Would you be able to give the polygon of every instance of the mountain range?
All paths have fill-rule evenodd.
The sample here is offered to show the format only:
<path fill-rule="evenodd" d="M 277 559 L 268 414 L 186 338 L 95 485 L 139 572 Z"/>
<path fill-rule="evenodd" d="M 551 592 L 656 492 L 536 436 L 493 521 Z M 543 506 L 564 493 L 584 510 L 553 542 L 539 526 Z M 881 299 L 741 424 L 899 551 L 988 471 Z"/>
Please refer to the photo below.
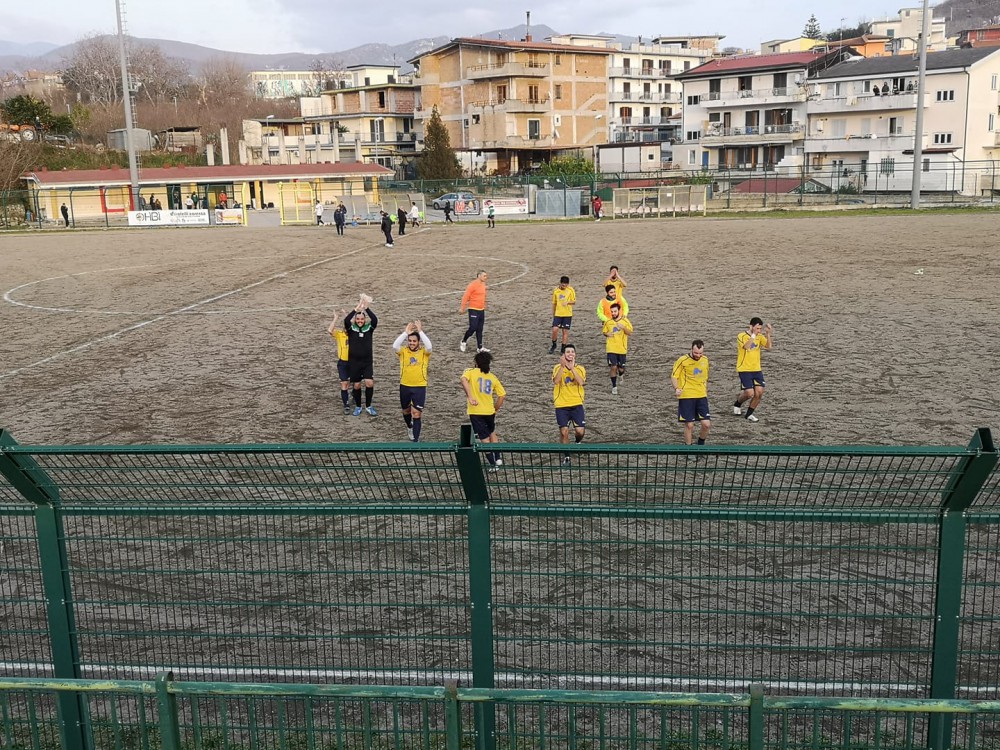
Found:
<path fill-rule="evenodd" d="M 371 43 L 340 51 L 316 54 L 294 52 L 270 54 L 260 54 L 226 51 L 189 43 L 154 38 L 136 38 L 137 42 L 158 46 L 165 56 L 186 62 L 192 73 L 197 74 L 206 62 L 221 57 L 234 60 L 249 70 L 309 70 L 316 59 L 320 58 L 337 63 L 338 67 L 365 64 L 400 65 L 403 73 L 412 67 L 405 61 L 450 41 L 447 35 L 418 39 L 398 45 Z M 72 56 L 76 44 L 58 46 L 42 42 L 23 44 L 0 40 L 0 72 L 7 71 L 21 72 L 28 69 L 51 71 L 61 70 L 64 61 Z M 515 40 L 523 38 L 527 29 L 523 24 L 512 28 L 496 30 L 477 35 L 481 38 Z M 531 30 L 533 39 L 540 40 L 558 33 L 546 25 L 532 25 Z M 620 40 L 630 43 L 635 38 L 622 36 Z"/>

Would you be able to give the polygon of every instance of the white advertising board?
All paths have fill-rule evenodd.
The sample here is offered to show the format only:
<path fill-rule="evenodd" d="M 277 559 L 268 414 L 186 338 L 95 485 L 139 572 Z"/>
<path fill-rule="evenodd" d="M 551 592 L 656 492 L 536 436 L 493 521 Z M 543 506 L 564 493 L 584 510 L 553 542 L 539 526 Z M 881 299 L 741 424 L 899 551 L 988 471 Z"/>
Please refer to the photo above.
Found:
<path fill-rule="evenodd" d="M 243 222 L 243 213 L 242 209 L 216 209 L 215 210 L 215 225 L 241 225 Z"/>
<path fill-rule="evenodd" d="M 528 201 L 524 198 L 494 198 L 484 200 L 484 214 L 491 204 L 494 206 L 496 215 L 507 215 L 528 214 Z"/>
<path fill-rule="evenodd" d="M 145 211 L 128 211 L 128 222 L 129 226 L 141 227 L 146 226 L 176 226 L 209 225 L 209 213 L 205 210 L 149 210 Z"/>

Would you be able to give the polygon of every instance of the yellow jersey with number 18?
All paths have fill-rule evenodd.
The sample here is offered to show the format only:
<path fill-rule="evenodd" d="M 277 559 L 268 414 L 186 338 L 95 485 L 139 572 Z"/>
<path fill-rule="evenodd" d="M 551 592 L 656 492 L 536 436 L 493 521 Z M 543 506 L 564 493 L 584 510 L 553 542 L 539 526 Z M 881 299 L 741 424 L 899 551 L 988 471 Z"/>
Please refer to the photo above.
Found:
<path fill-rule="evenodd" d="M 463 372 L 462 379 L 469 383 L 471 396 L 478 402 L 475 406 L 467 402 L 467 414 L 472 415 L 488 416 L 496 413 L 494 402 L 495 397 L 505 396 L 506 392 L 498 378 L 492 373 L 484 373 L 478 368 L 470 368 Z"/>

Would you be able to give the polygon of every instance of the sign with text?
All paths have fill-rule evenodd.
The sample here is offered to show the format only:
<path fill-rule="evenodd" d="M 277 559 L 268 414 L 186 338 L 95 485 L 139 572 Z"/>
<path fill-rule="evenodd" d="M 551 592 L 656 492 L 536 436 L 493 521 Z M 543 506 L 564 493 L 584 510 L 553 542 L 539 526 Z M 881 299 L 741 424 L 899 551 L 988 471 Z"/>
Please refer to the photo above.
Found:
<path fill-rule="evenodd" d="M 215 211 L 215 225 L 241 225 L 243 222 L 243 210 L 238 208 L 234 209 L 217 209 Z"/>
<path fill-rule="evenodd" d="M 528 215 L 528 201 L 524 198 L 493 198 L 484 201 L 484 208 L 488 211 L 489 206 L 493 205 L 496 215 Z"/>
<path fill-rule="evenodd" d="M 141 227 L 146 226 L 193 226 L 202 225 L 206 226 L 210 224 L 209 215 L 206 210 L 149 210 L 145 211 L 128 211 L 128 222 L 129 226 Z"/>

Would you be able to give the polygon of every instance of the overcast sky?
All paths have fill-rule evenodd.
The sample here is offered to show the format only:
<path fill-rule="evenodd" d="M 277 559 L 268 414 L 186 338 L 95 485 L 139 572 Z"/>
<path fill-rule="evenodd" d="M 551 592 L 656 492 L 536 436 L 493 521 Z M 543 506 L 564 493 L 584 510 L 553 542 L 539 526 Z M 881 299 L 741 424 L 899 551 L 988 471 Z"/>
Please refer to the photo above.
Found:
<path fill-rule="evenodd" d="M 128 32 L 135 36 L 173 39 L 231 51 L 272 53 L 285 52 L 336 52 L 370 42 L 397 44 L 426 36 L 468 36 L 523 23 L 526 9 L 531 11 L 532 24 L 544 24 L 562 33 L 613 33 L 635 36 L 717 33 L 727 36 L 722 45 L 757 48 L 762 41 L 798 36 L 810 14 L 815 13 L 824 31 L 858 23 L 862 19 L 881 18 L 907 5 L 919 6 L 919 0 L 842 0 L 838 4 L 825 0 L 718 0 L 708 3 L 691 0 L 527 0 L 519 5 L 499 1 L 398 0 L 389 3 L 335 2 L 328 0 L 222 0 L 164 3 L 147 0 L 127 0 Z M 66 44 L 94 32 L 109 33 L 115 29 L 115 0 L 36 0 L 32 2 L 0 0 L 0 39 L 24 43 L 38 41 Z"/>

